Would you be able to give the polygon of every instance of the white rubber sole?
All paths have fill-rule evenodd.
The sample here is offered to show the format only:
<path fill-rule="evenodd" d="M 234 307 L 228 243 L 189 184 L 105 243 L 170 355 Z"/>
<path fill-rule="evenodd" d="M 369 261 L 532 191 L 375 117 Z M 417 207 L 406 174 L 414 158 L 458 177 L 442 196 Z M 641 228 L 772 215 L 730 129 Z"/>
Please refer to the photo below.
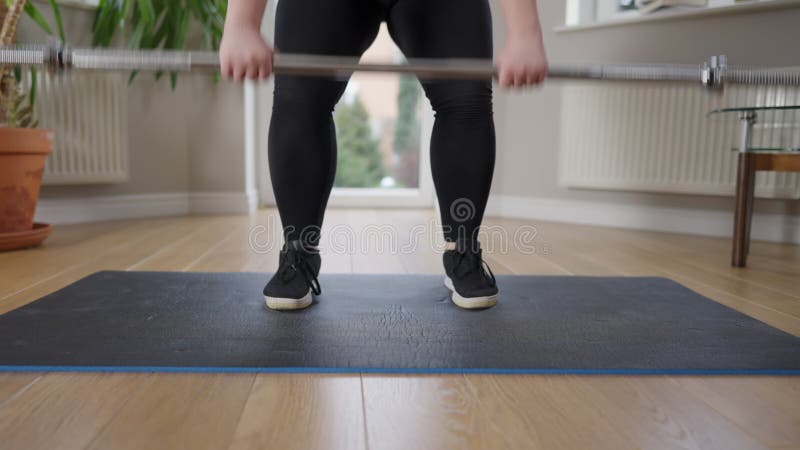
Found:
<path fill-rule="evenodd" d="M 304 297 L 298 299 L 288 298 L 281 298 L 265 296 L 266 305 L 269 309 L 282 311 L 289 310 L 297 310 L 306 308 L 313 303 L 313 293 L 310 288 L 308 292 Z"/>
<path fill-rule="evenodd" d="M 461 296 L 454 288 L 452 281 L 449 277 L 445 277 L 444 285 L 452 291 L 452 302 L 463 309 L 484 309 L 492 307 L 497 304 L 497 295 L 467 298 Z"/>

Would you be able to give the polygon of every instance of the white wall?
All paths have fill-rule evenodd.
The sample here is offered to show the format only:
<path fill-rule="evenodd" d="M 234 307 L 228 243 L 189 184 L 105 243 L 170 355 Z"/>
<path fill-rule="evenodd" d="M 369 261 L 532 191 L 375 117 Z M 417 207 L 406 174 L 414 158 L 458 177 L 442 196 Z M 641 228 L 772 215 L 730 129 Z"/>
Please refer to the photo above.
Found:
<path fill-rule="evenodd" d="M 699 63 L 716 54 L 727 54 L 730 62 L 742 65 L 797 65 L 800 61 L 796 41 L 788 37 L 787 30 L 795 29 L 800 21 L 800 7 L 741 15 L 716 16 L 665 22 L 649 23 L 564 33 L 555 33 L 554 28 L 564 23 L 566 11 L 564 2 L 539 1 L 545 42 L 551 63 L 582 64 L 601 62 Z M 717 221 L 710 225 L 703 221 L 711 215 L 722 217 L 733 209 L 733 198 L 566 189 L 559 186 L 557 178 L 558 153 L 560 142 L 560 90 L 558 82 L 548 82 L 546 87 L 524 93 L 496 92 L 495 115 L 498 132 L 498 160 L 493 195 L 495 200 L 488 212 L 556 220 L 569 220 L 568 214 L 560 215 L 558 208 L 547 208 L 547 213 L 538 214 L 535 208 L 516 212 L 508 207 L 500 207 L 498 200 L 507 199 L 506 204 L 524 205 L 519 199 L 558 200 L 572 205 L 593 204 L 603 205 L 609 217 L 614 215 L 614 207 L 642 206 L 643 210 L 658 208 L 680 211 L 698 217 L 698 222 L 684 227 L 686 231 L 725 236 L 730 234 L 730 226 L 725 221 Z M 758 200 L 755 209 L 758 214 L 794 216 L 788 219 L 796 228 L 800 214 L 800 202 L 790 201 Z M 495 49 L 499 52 L 505 39 L 506 31 L 501 15 L 495 14 Z M 499 12 L 498 0 L 492 0 L 494 11 Z M 647 219 L 648 227 L 657 228 L 657 223 Z M 768 238 L 768 233 L 759 232 L 756 237 Z M 615 225 L 625 226 L 622 220 Z"/>
<path fill-rule="evenodd" d="M 244 212 L 251 202 L 245 185 L 243 89 L 241 85 L 223 82 L 217 84 L 207 75 L 181 74 L 176 91 L 171 89 L 168 75 L 157 83 L 151 74 L 140 74 L 128 90 L 128 145 L 130 157 L 130 179 L 128 183 L 73 186 L 43 186 L 38 214 L 40 219 L 61 221 L 55 212 L 76 202 L 103 207 L 102 199 L 111 196 L 123 203 L 131 196 L 138 199 L 135 207 L 130 208 L 131 214 L 148 210 L 147 200 L 163 198 L 181 198 L 184 206 L 175 209 L 176 214 L 183 213 L 194 204 L 199 211 Z M 72 45 L 86 46 L 91 43 L 90 33 L 94 10 L 61 6 L 68 39 Z M 25 16 L 18 38 L 19 42 L 46 42 L 47 37 Z M 202 206 L 203 199 L 212 197 L 212 205 Z M 163 210 L 154 206 L 153 215 Z M 223 202 L 218 201 L 219 194 L 226 196 Z M 43 12 L 49 10 L 45 4 L 41 6 Z M 100 211 L 100 217 L 111 217 Z M 68 221 L 77 220 L 72 216 Z"/>

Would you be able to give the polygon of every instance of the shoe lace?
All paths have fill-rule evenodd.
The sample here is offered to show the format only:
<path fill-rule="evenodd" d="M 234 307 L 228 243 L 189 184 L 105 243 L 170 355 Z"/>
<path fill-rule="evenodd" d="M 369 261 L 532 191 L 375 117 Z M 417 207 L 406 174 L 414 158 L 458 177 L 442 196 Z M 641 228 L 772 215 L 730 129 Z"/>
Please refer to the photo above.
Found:
<path fill-rule="evenodd" d="M 291 281 L 298 273 L 303 276 L 307 284 L 315 295 L 321 295 L 321 288 L 315 272 L 306 258 L 306 254 L 303 250 L 292 248 L 287 248 L 283 253 L 284 260 L 279 269 L 277 275 L 282 281 L 287 282 Z"/>
<path fill-rule="evenodd" d="M 458 249 L 457 253 L 456 268 L 455 273 L 460 279 L 472 273 L 478 273 L 492 286 L 496 286 L 496 279 L 488 264 L 482 259 L 482 249 L 478 249 L 477 251 L 471 251 L 468 249 Z"/>

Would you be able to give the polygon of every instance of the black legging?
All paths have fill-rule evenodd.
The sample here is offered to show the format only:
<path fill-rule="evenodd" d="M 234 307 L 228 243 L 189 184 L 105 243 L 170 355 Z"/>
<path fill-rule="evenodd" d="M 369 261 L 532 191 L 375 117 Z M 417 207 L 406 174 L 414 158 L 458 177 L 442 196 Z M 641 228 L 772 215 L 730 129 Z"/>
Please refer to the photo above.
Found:
<path fill-rule="evenodd" d="M 327 55 L 360 56 L 375 39 L 381 22 L 386 20 L 391 37 L 408 58 L 492 58 L 491 14 L 487 0 L 280 0 L 277 6 L 275 45 L 279 52 Z M 302 239 L 313 246 L 317 244 L 327 202 L 334 182 L 337 158 L 333 110 L 346 86 L 346 81 L 311 77 L 280 75 L 275 78 L 273 114 L 269 132 L 269 163 L 273 186 L 286 240 Z M 431 164 L 446 240 L 474 236 L 481 223 L 490 189 L 495 159 L 495 135 L 492 111 L 492 81 L 438 80 L 422 81 L 422 85 L 436 116 L 431 142 Z"/>

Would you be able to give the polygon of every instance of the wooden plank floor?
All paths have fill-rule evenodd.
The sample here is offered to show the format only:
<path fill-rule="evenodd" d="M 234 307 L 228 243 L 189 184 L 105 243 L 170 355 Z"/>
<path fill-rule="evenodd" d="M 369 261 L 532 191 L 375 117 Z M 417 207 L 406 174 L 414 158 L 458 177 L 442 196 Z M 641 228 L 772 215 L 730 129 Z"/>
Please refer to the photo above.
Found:
<path fill-rule="evenodd" d="M 27 373 L 0 375 L 0 449 L 308 449 L 445 449 L 452 448 L 631 449 L 800 449 L 800 378 L 762 377 L 448 376 L 353 376 L 293 374 L 235 375 L 205 374 L 89 374 Z M 669 277 L 709 297 L 795 335 L 800 333 L 800 247 L 754 242 L 749 269 L 729 268 L 729 240 L 648 232 L 510 220 L 491 220 L 487 259 L 498 274 L 653 275 Z M 279 235 L 275 213 L 267 210 L 256 217 L 193 217 L 154 219 L 57 227 L 45 248 L 0 254 L 0 313 L 7 312 L 98 270 L 269 271 L 276 269 Z M 326 272 L 440 273 L 441 238 L 432 233 L 432 211 L 330 210 L 325 232 L 337 238 L 323 249 Z M 523 247 L 503 244 L 502 234 L 527 237 Z M 396 240 L 386 239 L 386 226 L 394 227 Z"/>

